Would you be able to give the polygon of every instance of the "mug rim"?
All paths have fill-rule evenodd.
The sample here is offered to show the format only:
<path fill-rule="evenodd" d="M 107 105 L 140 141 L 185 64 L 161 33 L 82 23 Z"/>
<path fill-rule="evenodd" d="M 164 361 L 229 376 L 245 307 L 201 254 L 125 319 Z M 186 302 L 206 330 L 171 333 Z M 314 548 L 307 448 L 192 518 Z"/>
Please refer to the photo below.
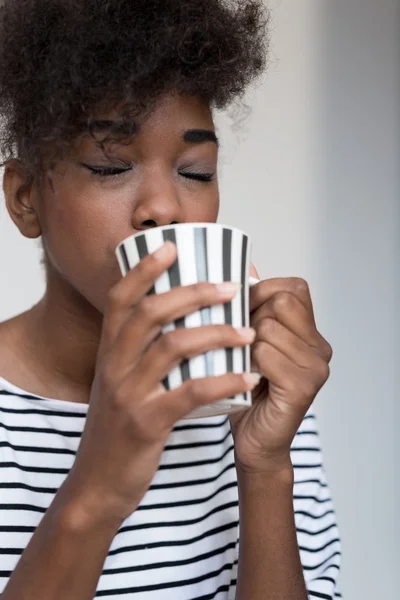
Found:
<path fill-rule="evenodd" d="M 154 227 L 138 233 L 129 235 L 121 241 L 117 246 L 115 252 L 117 252 L 122 245 L 132 238 L 134 238 L 140 235 L 144 235 L 147 231 L 160 230 L 167 230 L 173 228 L 175 229 L 189 226 L 192 227 L 196 226 L 203 227 L 217 227 L 230 230 L 238 232 L 249 239 L 250 235 L 242 230 L 234 226 L 221 224 L 222 223 L 208 222 L 186 222 L 184 223 L 173 224 L 162 226 Z"/>

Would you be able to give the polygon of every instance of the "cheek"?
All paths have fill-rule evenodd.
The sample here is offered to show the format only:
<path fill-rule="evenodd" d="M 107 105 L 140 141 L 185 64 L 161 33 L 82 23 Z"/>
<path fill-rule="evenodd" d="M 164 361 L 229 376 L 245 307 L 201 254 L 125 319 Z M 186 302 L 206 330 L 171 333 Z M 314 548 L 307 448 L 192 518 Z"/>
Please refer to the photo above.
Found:
<path fill-rule="evenodd" d="M 217 220 L 219 211 L 219 202 L 217 199 L 214 203 L 210 203 L 210 204 L 207 208 L 207 212 L 206 216 L 207 217 L 202 220 L 209 222 L 214 222 Z"/>
<path fill-rule="evenodd" d="M 45 215 L 42 238 L 44 247 L 54 270 L 61 274 L 65 280 L 83 296 L 99 311 L 103 312 L 107 294 L 110 287 L 118 281 L 121 275 L 114 251 L 119 239 L 115 241 L 115 231 L 122 231 L 121 240 L 124 236 L 126 229 L 117 226 L 120 217 L 114 211 L 111 216 L 109 209 L 104 216 L 103 211 L 93 210 L 93 199 L 85 201 L 84 196 L 79 195 L 79 203 L 73 201 L 63 195 L 62 202 L 53 197 L 45 207 Z"/>
<path fill-rule="evenodd" d="M 41 218 L 43 244 L 53 269 L 57 272 L 96 309 L 103 313 L 108 290 L 120 280 L 121 274 L 115 254 L 115 248 L 120 241 L 132 233 L 132 204 L 131 191 L 116 198 L 110 191 L 100 191 L 94 199 L 92 190 L 86 192 L 74 177 L 67 177 L 56 186 L 57 193 L 48 190 L 42 201 L 43 207 Z M 212 190 L 205 188 L 202 192 L 190 197 L 186 196 L 182 206 L 181 220 L 185 221 L 212 222 L 217 220 L 219 208 L 219 195 L 217 186 Z"/>
<path fill-rule="evenodd" d="M 185 202 L 185 221 L 200 222 L 214 222 L 217 220 L 219 211 L 219 193 L 217 187 L 211 191 L 206 189 L 205 189 L 203 194 L 198 194 L 194 200 Z"/>

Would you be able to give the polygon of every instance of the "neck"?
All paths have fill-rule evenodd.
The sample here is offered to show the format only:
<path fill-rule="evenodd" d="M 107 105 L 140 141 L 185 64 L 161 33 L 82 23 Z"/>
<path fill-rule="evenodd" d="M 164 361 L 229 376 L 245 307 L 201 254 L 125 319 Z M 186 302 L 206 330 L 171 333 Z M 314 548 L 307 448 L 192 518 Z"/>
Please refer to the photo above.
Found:
<path fill-rule="evenodd" d="M 52 274 L 48 279 L 45 295 L 38 303 L 25 313 L 23 339 L 30 363 L 34 367 L 38 379 L 52 391 L 46 395 L 79 402 L 88 402 L 95 371 L 96 358 L 100 340 L 103 316 L 67 283 L 63 279 Z"/>

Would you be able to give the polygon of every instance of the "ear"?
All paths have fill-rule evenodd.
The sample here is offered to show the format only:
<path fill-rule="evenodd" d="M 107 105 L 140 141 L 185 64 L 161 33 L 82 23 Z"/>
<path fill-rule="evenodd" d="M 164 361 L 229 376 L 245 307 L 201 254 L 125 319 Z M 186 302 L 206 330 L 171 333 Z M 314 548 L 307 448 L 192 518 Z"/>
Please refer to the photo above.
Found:
<path fill-rule="evenodd" d="M 7 209 L 11 218 L 23 236 L 29 238 L 36 238 L 41 236 L 41 228 L 37 211 L 38 194 L 34 178 L 27 170 L 18 159 L 13 159 L 8 161 L 5 165 L 3 180 L 3 188 Z"/>

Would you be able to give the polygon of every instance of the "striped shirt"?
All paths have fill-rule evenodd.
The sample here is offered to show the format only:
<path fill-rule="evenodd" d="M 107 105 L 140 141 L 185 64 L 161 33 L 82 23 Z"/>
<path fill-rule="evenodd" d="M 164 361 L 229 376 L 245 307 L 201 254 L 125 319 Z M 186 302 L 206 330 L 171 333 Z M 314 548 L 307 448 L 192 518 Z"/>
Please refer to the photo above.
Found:
<path fill-rule="evenodd" d="M 134 597 L 138 600 L 234 600 L 237 574 L 239 526 L 238 495 L 233 446 L 228 416 L 216 416 L 205 419 L 192 419 L 178 422 L 168 439 L 159 468 L 139 506 L 123 523 L 114 538 L 105 561 L 95 596 L 114 600 Z M 37 526 L 72 466 L 85 423 L 88 405 L 40 397 L 26 392 L 0 377 L 0 595 Z M 341 598 L 338 585 L 341 550 L 334 509 L 323 466 L 315 417 L 311 411 L 306 416 L 293 442 L 291 453 L 295 473 L 294 502 L 295 517 L 302 564 L 310 600 L 318 598 L 330 600 Z"/>

